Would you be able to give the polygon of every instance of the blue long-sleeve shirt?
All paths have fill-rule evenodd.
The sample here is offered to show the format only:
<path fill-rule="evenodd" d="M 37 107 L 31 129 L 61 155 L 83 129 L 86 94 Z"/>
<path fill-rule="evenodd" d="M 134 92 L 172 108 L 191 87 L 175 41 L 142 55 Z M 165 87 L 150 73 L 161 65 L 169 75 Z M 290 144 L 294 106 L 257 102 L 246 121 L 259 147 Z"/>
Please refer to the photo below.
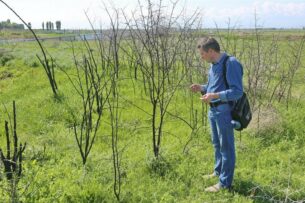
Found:
<path fill-rule="evenodd" d="M 243 88 L 242 81 L 243 71 L 242 66 L 238 60 L 234 57 L 229 57 L 226 64 L 227 69 L 226 73 L 226 77 L 228 85 L 228 90 L 226 87 L 224 78 L 223 73 L 224 66 L 223 62 L 227 55 L 226 53 L 222 53 L 220 59 L 215 63 L 211 64 L 208 76 L 208 83 L 202 86 L 202 93 L 218 93 L 221 101 L 225 102 L 230 101 L 234 101 L 240 98 L 243 94 Z"/>

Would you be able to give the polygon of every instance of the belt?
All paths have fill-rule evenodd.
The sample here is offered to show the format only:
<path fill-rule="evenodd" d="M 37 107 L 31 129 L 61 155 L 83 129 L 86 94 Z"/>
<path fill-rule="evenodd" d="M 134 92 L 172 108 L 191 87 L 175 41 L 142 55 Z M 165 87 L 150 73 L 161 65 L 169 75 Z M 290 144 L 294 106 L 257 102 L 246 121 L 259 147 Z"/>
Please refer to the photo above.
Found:
<path fill-rule="evenodd" d="M 217 102 L 213 102 L 209 103 L 210 107 L 217 107 L 219 105 L 223 104 L 227 104 L 230 102 L 226 102 L 218 101 Z"/>

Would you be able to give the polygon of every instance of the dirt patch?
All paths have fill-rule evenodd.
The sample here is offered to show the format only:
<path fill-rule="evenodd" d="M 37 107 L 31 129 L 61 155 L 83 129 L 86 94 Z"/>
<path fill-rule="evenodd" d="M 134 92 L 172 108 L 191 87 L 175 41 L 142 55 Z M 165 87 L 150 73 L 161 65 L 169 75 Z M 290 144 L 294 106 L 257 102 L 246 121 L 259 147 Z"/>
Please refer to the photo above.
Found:
<path fill-rule="evenodd" d="M 253 112 L 252 119 L 248 127 L 249 129 L 257 131 L 258 129 L 258 125 L 260 130 L 263 130 L 271 127 L 280 126 L 282 119 L 280 115 L 274 107 L 270 105 L 271 106 L 265 107 L 261 107 L 260 112 L 260 114 L 258 110 L 258 109 Z M 258 117 L 258 113 L 259 115 L 259 120 Z"/>

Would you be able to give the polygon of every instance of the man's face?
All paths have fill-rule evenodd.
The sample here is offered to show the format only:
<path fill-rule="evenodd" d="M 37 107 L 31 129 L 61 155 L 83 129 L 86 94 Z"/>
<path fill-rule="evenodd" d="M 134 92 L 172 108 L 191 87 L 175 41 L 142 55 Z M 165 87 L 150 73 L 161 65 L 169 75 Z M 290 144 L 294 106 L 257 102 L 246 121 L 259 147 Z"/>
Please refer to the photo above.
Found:
<path fill-rule="evenodd" d="M 207 51 L 206 51 L 201 48 L 199 50 L 200 55 L 202 59 L 203 60 L 204 60 L 210 63 L 211 61 L 212 63 L 212 50 L 210 49 Z"/>

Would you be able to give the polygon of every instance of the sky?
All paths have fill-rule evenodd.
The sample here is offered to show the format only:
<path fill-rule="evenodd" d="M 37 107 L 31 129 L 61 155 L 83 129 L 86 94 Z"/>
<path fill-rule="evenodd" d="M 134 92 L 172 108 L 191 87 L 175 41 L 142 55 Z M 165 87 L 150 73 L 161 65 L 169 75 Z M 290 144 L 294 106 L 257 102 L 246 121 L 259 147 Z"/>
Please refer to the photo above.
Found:
<path fill-rule="evenodd" d="M 196 9 L 200 10 L 203 22 L 203 27 L 211 28 L 220 27 L 226 27 L 247 28 L 253 28 L 255 24 L 255 12 L 258 26 L 268 28 L 272 27 L 277 28 L 301 28 L 305 27 L 305 0 L 256 0 L 252 1 L 246 0 L 194 0 L 179 0 L 179 7 L 185 6 L 188 14 L 192 14 Z M 91 27 L 85 14 L 86 11 L 95 27 L 107 27 L 109 20 L 107 16 L 103 5 L 112 6 L 123 9 L 128 13 L 138 9 L 138 0 L 86 0 L 3 0 L 9 5 L 27 22 L 31 22 L 32 28 L 39 29 L 43 21 L 50 21 L 54 22 L 60 20 L 62 24 L 62 28 L 69 29 L 87 29 Z M 10 18 L 12 22 L 22 23 L 16 18 L 13 13 L 0 2 L 0 21 L 5 21 Z M 146 0 L 139 0 L 141 4 L 145 5 Z M 163 0 L 167 5 L 168 0 Z"/>

